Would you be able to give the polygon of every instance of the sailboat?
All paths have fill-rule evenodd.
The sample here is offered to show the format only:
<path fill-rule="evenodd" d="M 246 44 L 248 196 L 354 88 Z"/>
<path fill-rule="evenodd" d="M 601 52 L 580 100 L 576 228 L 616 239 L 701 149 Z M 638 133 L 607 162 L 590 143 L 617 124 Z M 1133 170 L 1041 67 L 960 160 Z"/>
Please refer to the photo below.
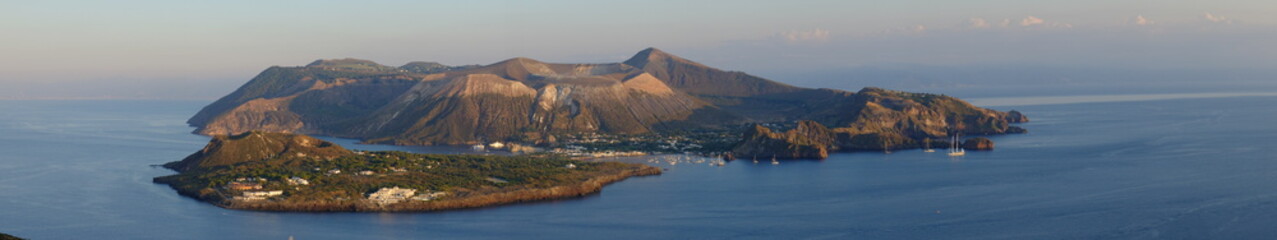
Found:
<path fill-rule="evenodd" d="M 926 138 L 924 141 L 925 146 L 923 152 L 928 153 L 935 152 L 935 150 L 930 147 L 931 138 Z"/>
<path fill-rule="evenodd" d="M 951 142 L 951 146 L 948 153 L 948 156 L 964 156 L 965 154 L 965 150 L 958 146 L 958 143 L 957 143 L 960 138 L 955 134 L 952 138 Z"/>

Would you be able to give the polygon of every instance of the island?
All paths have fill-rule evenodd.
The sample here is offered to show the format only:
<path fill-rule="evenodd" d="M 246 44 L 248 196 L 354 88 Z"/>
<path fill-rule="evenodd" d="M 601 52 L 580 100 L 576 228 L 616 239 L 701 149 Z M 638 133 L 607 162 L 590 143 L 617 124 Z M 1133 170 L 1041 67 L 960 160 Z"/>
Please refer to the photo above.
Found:
<path fill-rule="evenodd" d="M 548 154 L 511 156 L 421 154 L 391 151 L 366 152 L 349 150 L 330 142 L 299 134 L 251 131 L 236 135 L 215 135 L 204 148 L 180 161 L 163 164 L 179 174 L 153 178 L 154 182 L 168 185 L 181 194 L 230 209 L 273 211 L 338 212 L 368 212 L 429 211 L 490 206 L 523 202 L 576 197 L 599 192 L 605 185 L 631 177 L 661 174 L 661 169 L 645 165 L 615 162 L 586 162 Z"/>
<path fill-rule="evenodd" d="M 486 65 L 449 66 L 432 62 L 411 62 L 401 66 L 389 66 L 362 59 L 324 59 L 302 66 L 271 66 L 233 92 L 208 105 L 187 121 L 199 135 L 230 135 L 253 131 L 311 134 L 357 139 L 367 143 L 405 145 L 464 145 L 478 148 L 491 146 L 517 152 L 546 151 L 582 157 L 624 156 L 651 153 L 687 153 L 744 158 L 825 158 L 829 153 L 849 151 L 886 151 L 944 145 L 953 136 L 983 136 L 1027 132 L 1013 124 L 1029 121 L 1027 116 L 1017 111 L 1002 112 L 975 106 L 956 98 L 940 94 L 914 93 L 867 87 L 854 92 L 836 89 L 798 87 L 741 72 L 722 70 L 650 47 L 619 63 L 547 63 L 520 56 Z"/>

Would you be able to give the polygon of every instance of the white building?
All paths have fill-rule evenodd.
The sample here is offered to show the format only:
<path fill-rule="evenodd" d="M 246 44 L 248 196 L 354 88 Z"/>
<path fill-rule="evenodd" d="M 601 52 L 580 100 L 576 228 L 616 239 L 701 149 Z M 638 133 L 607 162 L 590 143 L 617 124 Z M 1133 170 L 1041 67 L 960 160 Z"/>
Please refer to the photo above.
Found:
<path fill-rule="evenodd" d="M 237 200 L 249 201 L 264 200 L 270 197 L 281 196 L 284 192 L 281 190 L 274 190 L 272 191 L 248 191 L 242 192 L 242 195 L 233 198 Z"/>
<path fill-rule="evenodd" d="M 430 201 L 448 195 L 448 194 L 449 193 L 440 191 L 438 192 L 431 192 L 423 194 L 421 194 L 417 196 L 412 198 L 413 200 L 426 201 Z"/>
<path fill-rule="evenodd" d="M 294 176 L 288 179 L 288 183 L 291 185 L 309 185 L 309 181 L 303 178 Z"/>
<path fill-rule="evenodd" d="M 411 198 L 415 195 L 416 191 L 415 189 L 405 188 L 394 187 L 390 188 L 381 188 L 376 192 L 369 194 L 368 199 L 373 202 L 380 205 L 384 205 L 396 203 Z"/>

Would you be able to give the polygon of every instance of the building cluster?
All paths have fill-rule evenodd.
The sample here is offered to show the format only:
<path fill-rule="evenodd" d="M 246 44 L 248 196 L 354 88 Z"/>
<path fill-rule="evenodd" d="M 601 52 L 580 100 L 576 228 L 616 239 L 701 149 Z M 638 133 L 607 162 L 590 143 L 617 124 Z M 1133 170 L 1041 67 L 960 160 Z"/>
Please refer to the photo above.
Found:
<path fill-rule="evenodd" d="M 497 150 L 506 150 L 515 153 L 532 153 L 541 152 L 542 149 L 533 146 L 525 145 L 514 143 L 505 143 L 498 141 L 485 144 L 478 144 L 471 146 L 472 150 L 476 151 Z"/>
<path fill-rule="evenodd" d="M 701 153 L 720 152 L 724 149 L 712 149 L 706 146 L 712 145 L 717 146 L 730 145 L 739 140 L 739 135 L 729 131 L 719 132 L 702 132 L 670 135 L 666 134 L 621 135 L 595 134 L 585 134 L 568 136 L 563 139 L 558 147 L 549 151 L 551 152 L 573 156 L 588 157 L 604 157 L 635 156 L 637 151 L 644 154 L 667 153 Z"/>
<path fill-rule="evenodd" d="M 447 195 L 447 192 L 437 191 L 426 191 L 422 194 L 417 194 L 417 189 L 394 187 L 382 188 L 368 195 L 368 200 L 379 205 L 387 205 L 401 202 L 407 200 L 429 201 L 437 199 Z"/>
<path fill-rule="evenodd" d="M 385 205 L 397 203 L 415 196 L 416 190 L 414 189 L 408 188 L 390 187 L 392 188 L 382 188 L 375 192 L 369 194 L 367 199 L 379 205 Z"/>
<path fill-rule="evenodd" d="M 241 196 L 235 196 L 234 199 L 244 201 L 253 201 L 264 200 L 270 197 L 274 197 L 283 195 L 283 190 L 272 190 L 270 191 L 245 191 L 241 193 Z"/>

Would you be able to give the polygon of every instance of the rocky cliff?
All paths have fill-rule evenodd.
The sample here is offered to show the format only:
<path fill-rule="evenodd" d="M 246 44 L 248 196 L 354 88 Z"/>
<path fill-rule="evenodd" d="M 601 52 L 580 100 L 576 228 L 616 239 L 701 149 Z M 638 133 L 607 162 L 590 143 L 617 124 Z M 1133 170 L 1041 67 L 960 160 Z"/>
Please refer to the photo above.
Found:
<path fill-rule="evenodd" d="M 755 125 L 745 131 L 742 143 L 738 144 L 731 152 L 732 156 L 742 159 L 823 159 L 827 157 L 834 140 L 833 132 L 824 126 L 812 121 L 800 121 L 797 127 L 788 131 L 779 133 L 761 125 Z"/>

